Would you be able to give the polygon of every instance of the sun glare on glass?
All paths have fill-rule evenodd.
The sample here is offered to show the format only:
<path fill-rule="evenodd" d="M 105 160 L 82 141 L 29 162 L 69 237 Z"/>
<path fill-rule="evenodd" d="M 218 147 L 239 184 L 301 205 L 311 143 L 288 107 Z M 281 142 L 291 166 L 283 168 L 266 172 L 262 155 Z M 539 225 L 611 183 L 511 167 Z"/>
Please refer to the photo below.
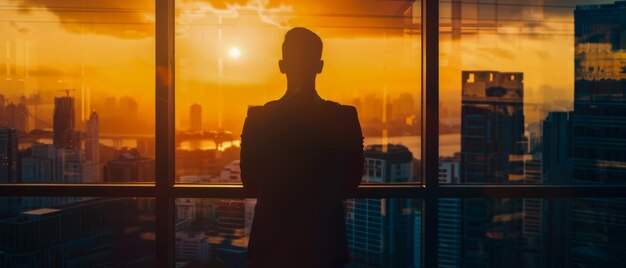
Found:
<path fill-rule="evenodd" d="M 241 53 L 240 49 L 236 47 L 231 47 L 229 51 L 229 54 L 231 58 L 237 59 L 241 57 Z"/>

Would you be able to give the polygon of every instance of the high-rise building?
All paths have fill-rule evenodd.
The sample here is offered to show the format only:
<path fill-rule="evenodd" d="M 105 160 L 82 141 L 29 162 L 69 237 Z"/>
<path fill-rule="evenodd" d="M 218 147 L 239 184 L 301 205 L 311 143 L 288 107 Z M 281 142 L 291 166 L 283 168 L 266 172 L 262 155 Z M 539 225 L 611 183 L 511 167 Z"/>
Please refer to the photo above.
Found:
<path fill-rule="evenodd" d="M 217 228 L 218 234 L 221 240 L 216 246 L 217 254 L 233 267 L 239 267 L 242 265 L 236 261 L 238 259 L 244 259 L 245 249 L 247 246 L 254 214 L 254 208 L 256 204 L 256 199 L 220 199 L 216 201 L 215 207 L 217 220 Z M 241 178 L 240 161 L 236 160 L 225 166 L 220 173 L 219 179 L 220 183 L 241 183 Z"/>
<path fill-rule="evenodd" d="M 405 122 L 407 118 L 415 115 L 415 103 L 413 95 L 410 93 L 401 93 L 400 96 L 392 101 L 391 106 L 393 109 L 393 114 L 389 115 L 392 121 Z"/>
<path fill-rule="evenodd" d="M 413 239 L 407 239 L 414 236 L 415 220 L 419 215 L 415 214 L 416 200 L 406 199 L 352 199 L 346 200 L 346 233 L 354 267 L 406 267 L 413 264 Z M 411 181 L 413 155 L 406 146 L 391 144 L 367 146 L 364 151 L 364 169 L 363 182 L 385 183 L 402 182 L 407 182 Z"/>
<path fill-rule="evenodd" d="M 8 122 L 7 121 L 5 109 L 5 96 L 0 94 L 0 127 L 6 127 Z"/>
<path fill-rule="evenodd" d="M 136 150 L 130 150 L 122 153 L 115 159 L 109 161 L 104 165 L 103 172 L 103 177 L 105 182 L 143 182 L 154 181 L 155 177 L 155 164 L 154 160 L 140 155 Z"/>
<path fill-rule="evenodd" d="M 438 267 L 444 268 L 461 267 L 461 251 L 462 243 L 461 235 L 462 227 L 461 223 L 462 207 L 462 199 L 458 198 L 443 198 L 439 200 L 438 226 L 439 230 L 438 253 Z M 439 160 L 439 184 L 458 184 L 460 181 L 460 154 L 450 157 L 441 157 Z M 418 263 L 414 266 L 418 267 Z"/>
<path fill-rule="evenodd" d="M 128 96 L 125 96 L 119 99 L 119 107 L 123 115 L 129 117 L 127 118 L 136 119 L 138 115 L 138 104 L 136 100 L 135 99 Z"/>
<path fill-rule="evenodd" d="M 82 151 L 78 149 L 57 148 L 57 159 L 58 167 L 57 171 L 60 175 L 53 179 L 59 179 L 62 181 L 54 181 L 60 183 L 83 183 L 84 168 L 84 155 Z"/>
<path fill-rule="evenodd" d="M 85 134 L 84 138 L 85 148 L 85 154 L 84 175 L 83 182 L 96 183 L 100 182 L 100 162 L 99 121 L 98 115 L 94 110 L 91 114 L 85 125 Z"/>
<path fill-rule="evenodd" d="M 21 161 L 22 170 L 21 178 L 23 183 L 50 183 L 60 175 L 57 171 L 60 168 L 57 159 L 57 149 L 55 146 L 47 144 L 35 143 L 30 148 L 30 154 L 23 157 Z"/>
<path fill-rule="evenodd" d="M 31 147 L 28 154 L 24 155 L 21 162 L 22 166 L 22 172 L 21 177 L 23 182 L 34 183 L 83 183 L 83 176 L 84 156 L 81 150 L 74 149 L 56 148 L 56 146 L 48 144 L 35 143 Z"/>
<path fill-rule="evenodd" d="M 509 73 L 490 71 L 462 71 L 462 123 L 461 142 L 461 182 L 466 183 L 505 183 L 510 182 L 509 177 L 514 168 L 511 164 L 511 160 L 524 153 L 522 142 L 524 138 L 523 83 L 523 73 Z"/>
<path fill-rule="evenodd" d="M 524 145 L 523 74 L 491 71 L 462 71 L 461 153 L 461 183 L 499 183 L 522 182 Z M 514 266 L 521 263 L 521 248 L 519 244 L 521 235 L 522 203 L 520 199 L 468 199 L 463 199 L 462 230 L 463 236 L 461 257 L 463 257 L 461 266 L 478 267 L 497 267 Z"/>
<path fill-rule="evenodd" d="M 571 144 L 571 120 L 572 112 L 550 112 L 543 122 L 542 147 L 542 169 L 544 181 L 550 183 L 567 183 L 571 182 L 571 160 L 570 156 Z"/>
<path fill-rule="evenodd" d="M 85 160 L 88 162 L 93 162 L 98 163 L 100 162 L 99 147 L 99 120 L 98 115 L 94 110 L 91 114 L 85 125 L 85 139 L 84 137 L 85 145 Z"/>
<path fill-rule="evenodd" d="M 618 1 L 612 4 L 588 5 L 577 6 L 574 12 L 576 45 L 575 52 L 574 110 L 571 119 L 571 141 L 572 183 L 599 184 L 626 182 L 626 97 L 626 37 L 624 30 L 626 26 L 626 2 Z M 626 261 L 623 257 L 626 253 L 626 214 L 626 198 L 579 198 L 573 200 L 571 220 L 570 249 L 571 266 L 588 267 L 626 267 Z"/>
<path fill-rule="evenodd" d="M 80 149 L 80 137 L 79 133 L 75 131 L 75 121 L 74 98 L 67 96 L 65 97 L 59 97 L 55 98 L 54 112 L 53 117 L 53 143 L 57 148 L 76 149 Z"/>
<path fill-rule="evenodd" d="M 542 145 L 542 174 L 544 182 L 550 184 L 567 184 L 572 182 L 571 173 L 572 169 L 571 156 L 571 122 L 572 112 L 550 112 L 543 122 Z M 552 199 L 544 203 L 544 208 L 542 215 L 543 238 L 546 250 L 542 254 L 546 256 L 543 257 L 546 267 L 565 267 L 570 265 L 569 254 L 569 246 L 571 227 L 570 221 L 571 217 L 571 200 L 565 199 Z"/>
<path fill-rule="evenodd" d="M 23 133 L 27 133 L 29 130 L 29 119 L 28 121 L 29 116 L 29 112 L 27 107 L 25 103 L 21 102 L 16 106 L 15 115 L 14 113 L 15 119 L 15 124 L 13 127 L 19 131 Z"/>
<path fill-rule="evenodd" d="M 5 106 L 5 118 L 6 124 L 4 124 L 8 127 L 14 128 L 16 124 L 16 119 L 17 107 L 15 104 L 11 103 L 9 103 L 9 104 Z"/>
<path fill-rule="evenodd" d="M 18 138 L 16 130 L 12 128 L 0 127 L 0 182 L 18 182 Z"/>
<path fill-rule="evenodd" d="M 197 131 L 201 131 L 202 129 L 202 107 L 198 104 L 194 104 L 190 106 L 190 131 L 194 132 Z"/>
<path fill-rule="evenodd" d="M 546 247 L 544 217 L 550 211 L 545 211 L 544 206 L 548 201 L 541 198 L 522 198 L 522 225 L 521 229 L 523 253 L 523 261 L 522 265 L 525 267 L 546 267 L 544 254 L 549 250 Z M 523 167 L 523 180 L 525 184 L 539 184 L 543 183 L 542 174 L 542 165 L 541 154 L 538 152 L 531 152 L 524 156 Z"/>
<path fill-rule="evenodd" d="M 21 159 L 21 179 L 22 183 L 83 183 L 83 155 L 81 150 L 57 148 L 53 145 L 49 144 L 34 143 L 23 155 Z M 28 198 L 23 199 L 22 205 L 32 207 L 49 207 L 78 201 L 81 198 L 68 196 L 62 197 L 50 197 Z"/>
<path fill-rule="evenodd" d="M 113 266 L 134 267 L 154 267 L 154 241 L 143 240 L 140 234 L 146 231 L 138 222 L 138 215 L 136 207 L 136 200 L 131 198 L 84 198 L 79 201 L 52 206 L 29 208 L 14 206 L 7 211 L 5 210 L 0 218 L 0 250 L 0 266 L 5 267 L 87 267 L 98 265 L 109 267 Z"/>
<path fill-rule="evenodd" d="M 16 129 L 18 131 L 23 133 L 28 132 L 28 120 L 29 114 L 27 106 L 24 103 L 24 99 L 22 99 L 22 102 L 18 104 L 9 103 L 8 105 L 4 106 L 4 97 L 0 95 L 0 126 L 4 126 Z"/>
<path fill-rule="evenodd" d="M 363 99 L 361 111 L 360 116 L 364 119 L 363 122 L 383 122 L 383 99 L 382 99 L 374 94 L 367 94 Z"/>

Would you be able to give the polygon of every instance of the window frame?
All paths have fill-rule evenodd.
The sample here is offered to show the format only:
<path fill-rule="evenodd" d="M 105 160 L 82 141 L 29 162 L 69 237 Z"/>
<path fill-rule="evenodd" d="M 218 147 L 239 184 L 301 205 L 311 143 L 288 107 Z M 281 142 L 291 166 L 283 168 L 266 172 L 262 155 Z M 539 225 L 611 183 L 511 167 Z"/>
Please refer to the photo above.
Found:
<path fill-rule="evenodd" d="M 174 119 L 175 97 L 174 71 L 175 21 L 175 0 L 155 0 L 156 31 L 155 38 L 155 86 L 156 128 L 155 132 L 156 144 L 156 177 L 154 183 L 102 184 L 0 184 L 0 196 L 66 196 L 89 197 L 141 197 L 156 199 L 155 220 L 155 232 L 156 241 L 155 262 L 157 267 L 174 267 L 175 259 L 175 198 L 235 198 L 252 197 L 245 194 L 241 185 L 206 184 L 187 184 L 175 183 L 175 123 Z M 422 102 L 422 135 L 421 144 L 422 184 L 362 184 L 355 194 L 354 198 L 412 198 L 421 200 L 421 240 L 422 267 L 438 267 L 438 202 L 440 198 L 577 198 L 594 197 L 617 198 L 626 196 L 626 185 L 557 185 L 553 184 L 539 185 L 460 185 L 448 184 L 442 185 L 438 184 L 439 155 L 439 0 L 422 0 L 421 48 Z"/>

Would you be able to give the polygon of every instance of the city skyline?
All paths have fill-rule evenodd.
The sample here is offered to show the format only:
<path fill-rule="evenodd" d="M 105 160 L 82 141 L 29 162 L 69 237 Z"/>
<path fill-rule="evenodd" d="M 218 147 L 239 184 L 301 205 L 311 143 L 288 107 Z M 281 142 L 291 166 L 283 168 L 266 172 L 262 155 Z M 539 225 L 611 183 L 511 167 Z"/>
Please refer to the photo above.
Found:
<path fill-rule="evenodd" d="M 122 27 L 109 24 L 117 16 L 124 22 L 132 23 L 125 11 L 147 12 L 146 19 L 132 17 L 150 25 L 152 4 L 147 1 L 134 3 L 127 7 L 112 5 L 120 12 L 109 12 L 89 22 L 100 27 L 87 27 L 60 6 L 45 7 L 50 3 L 43 1 L 41 6 L 33 7 L 31 12 L 22 14 L 9 9 L 2 12 L 16 21 L 17 30 L 9 27 L 5 40 L 0 40 L 0 49 L 8 51 L 9 57 L 0 57 L 0 73 L 5 78 L 0 84 L 12 98 L 37 94 L 50 97 L 60 90 L 75 88 L 74 94 L 85 108 L 81 118 L 86 119 L 95 104 L 90 101 L 127 95 L 135 99 L 142 108 L 139 115 L 151 126 L 154 121 L 154 104 L 153 44 L 150 31 L 126 32 Z M 217 36 L 216 16 L 213 12 L 229 9 L 218 3 L 179 2 L 182 10 L 197 9 L 196 13 L 181 11 L 178 17 L 180 31 L 187 33 L 179 35 L 176 114 L 187 114 L 186 108 L 198 100 L 204 100 L 204 124 L 214 130 L 218 125 L 218 87 L 222 88 L 222 101 L 229 104 L 223 108 L 224 127 L 232 131 L 241 126 L 248 105 L 258 105 L 281 95 L 285 86 L 277 69 L 280 41 L 284 28 L 269 25 L 243 7 L 231 7 L 241 13 L 238 18 L 224 15 L 224 23 L 237 23 L 242 20 L 263 30 L 259 33 L 251 33 L 245 28 L 224 28 L 224 48 L 219 48 L 212 37 Z M 565 34 L 571 30 L 564 25 L 572 17 L 560 8 L 548 8 L 539 13 L 546 21 L 527 34 L 516 31 L 526 31 L 526 26 L 504 20 L 501 27 L 512 30 L 497 34 L 487 32 L 465 37 L 462 43 L 448 38 L 445 31 L 441 41 L 441 61 L 464 64 L 464 70 L 488 70 L 496 66 L 499 71 L 520 71 L 526 73 L 527 103 L 549 103 L 561 99 L 573 101 L 573 54 L 558 47 L 566 47 L 573 42 L 573 35 L 561 34 L 553 36 L 542 34 L 545 29 Z M 419 53 L 410 52 L 420 48 L 416 39 L 373 29 L 348 38 L 341 38 L 348 30 L 319 27 L 323 33 L 327 33 L 324 57 L 327 69 L 320 77 L 319 88 L 322 98 L 350 100 L 355 97 L 373 93 L 396 95 L 406 92 L 419 92 Z M 449 65 L 441 69 L 441 84 L 443 101 L 453 107 L 459 103 L 460 65 Z M 299 18 L 298 14 L 313 5 L 288 1 L 291 11 L 275 10 L 276 5 L 260 6 L 279 14 L 273 17 L 280 19 L 285 16 Z M 249 47 L 244 47 L 244 42 L 232 35 L 243 31 L 263 42 L 267 57 Z M 64 40 L 64 43 L 46 42 L 64 58 L 53 57 L 42 52 L 43 41 L 52 38 Z M 376 16 L 352 18 L 337 22 L 342 26 L 351 21 L 376 23 Z M 231 59 L 227 52 L 232 46 L 239 47 L 242 52 L 240 59 Z M 223 56 L 223 76 L 218 78 L 218 63 L 215 59 Z M 94 4 L 84 11 L 92 13 L 107 7 Z M 255 73 L 242 68 L 263 69 L 263 76 L 249 77 Z M 350 2 L 345 5 L 371 15 L 373 10 L 357 8 Z M 186 117 L 177 117 L 178 128 L 184 128 Z M 115 66 L 134 66 L 129 73 Z M 451 55 L 449 48 L 457 48 L 461 53 Z M 34 17 L 47 23 L 29 23 Z M 385 62 L 389 68 L 377 66 L 374 62 Z M 248 73 L 249 81 L 236 81 Z M 355 77 L 344 70 L 365 74 Z M 548 76 L 544 70 L 561 70 Z M 193 27 L 193 23 L 206 24 L 205 28 Z M 315 8 L 328 13 L 322 3 Z M 485 41 L 489 41 L 491 49 L 484 49 Z M 76 44 L 80 49 L 74 49 L 65 43 Z M 508 46 L 510 38 L 516 41 L 514 46 Z M 541 68 L 537 68 L 532 62 L 542 62 Z M 414 93 L 415 102 L 419 103 L 419 94 Z M 478 11 L 468 8 L 469 15 Z M 302 15 L 308 24 L 314 22 Z M 357 55 L 370 55 L 367 60 Z M 121 54 L 122 50 L 137 52 Z M 380 53 L 380 51 L 393 51 L 396 53 Z M 394 23 L 398 19 L 388 19 Z"/>
<path fill-rule="evenodd" d="M 463 3 L 455 0 L 441 3 L 441 16 L 439 69 L 439 134 L 438 182 L 447 186 L 487 185 L 483 198 L 437 196 L 437 262 L 439 267 L 503 267 L 619 266 L 626 265 L 625 198 L 502 197 L 489 192 L 488 186 L 622 185 L 626 167 L 626 42 L 624 36 L 626 1 L 602 1 L 602 6 L 584 2 L 544 1 L 496 5 L 490 2 Z M 420 35 L 415 33 L 420 11 L 409 1 L 358 6 L 350 0 L 341 7 L 358 13 L 336 14 L 322 3 L 251 1 L 230 5 L 192 0 L 177 2 L 177 41 L 175 115 L 172 181 L 184 184 L 227 184 L 235 189 L 241 182 L 239 162 L 241 125 L 249 108 L 282 96 L 284 81 L 276 66 L 282 34 L 292 23 L 319 23 L 327 64 L 318 84 L 320 96 L 356 107 L 365 142 L 362 184 L 418 185 L 424 186 L 421 140 L 424 103 L 420 95 Z M 6 48 L 7 57 L 0 56 L 0 183 L 83 183 L 114 184 L 155 182 L 158 173 L 155 138 L 153 57 L 154 53 L 153 2 L 141 1 L 125 7 L 88 4 L 75 13 L 112 13 L 82 21 L 70 12 L 73 2 L 52 6 L 50 1 L 22 1 L 4 11 L 17 21 L 14 26 L 0 21 L 0 26 L 15 27 L 7 37 L 0 37 L 0 52 Z M 154 265 L 156 199 L 152 198 L 63 197 L 0 197 L 0 242 L 0 265 L 12 266 L 58 262 L 62 265 Z M 431 217 L 421 204 L 431 197 L 403 198 L 384 197 L 346 199 L 346 231 L 352 259 L 348 267 L 422 267 L 425 230 L 423 217 Z M 177 267 L 246 267 L 245 258 L 256 198 L 198 198 L 173 198 L 174 247 Z M 50 49 L 59 49 L 59 55 L 43 55 L 40 40 L 65 36 L 68 42 L 79 44 L 78 52 L 54 43 Z M 254 53 L 245 38 L 259 38 L 258 48 L 269 51 L 267 56 Z M 43 26 L 30 25 L 26 17 L 44 19 Z M 237 47 L 237 57 L 220 52 Z M 125 19 L 120 25 L 109 23 L 120 16 Z M 316 16 L 302 11 L 307 8 L 321 12 Z M 55 227 L 68 235 L 55 237 Z M 106 48 L 96 54 L 95 42 Z M 349 29 L 356 22 L 368 27 Z M 16 12 L 19 5 L 30 11 Z M 216 33 L 224 26 L 223 36 Z"/>

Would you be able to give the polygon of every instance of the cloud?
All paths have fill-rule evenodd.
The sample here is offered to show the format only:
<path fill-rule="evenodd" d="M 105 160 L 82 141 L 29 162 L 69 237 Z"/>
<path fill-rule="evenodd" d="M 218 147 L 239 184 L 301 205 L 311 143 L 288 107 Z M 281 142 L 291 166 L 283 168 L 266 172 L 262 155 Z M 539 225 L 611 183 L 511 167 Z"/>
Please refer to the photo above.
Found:
<path fill-rule="evenodd" d="M 218 20 L 228 20 L 227 24 L 231 24 L 233 19 L 238 19 L 244 15 L 247 17 L 257 17 L 252 23 L 263 24 L 283 29 L 290 27 L 288 21 L 293 13 L 293 7 L 283 4 L 279 4 L 273 5 L 267 0 L 231 1 L 227 3 L 223 1 L 184 0 L 182 0 L 176 8 L 176 32 L 178 36 L 185 36 L 191 27 L 199 24 L 201 25 L 214 26 L 218 24 Z"/>
<path fill-rule="evenodd" d="M 181 0 L 176 8 L 177 30 L 184 28 L 186 24 L 209 14 L 218 14 L 237 17 L 244 13 L 256 15 L 260 23 L 286 29 L 295 26 L 301 26 L 319 29 L 333 35 L 352 34 L 381 34 L 385 31 L 389 34 L 402 33 L 404 20 L 403 12 L 411 5 L 412 1 L 405 0 L 393 1 L 363 0 L 329 1 L 331 0 L 305 1 L 287 0 L 283 1 L 269 0 L 233 0 L 229 1 L 209 0 Z M 130 1 L 118 0 L 87 1 L 81 0 L 15 0 L 18 4 L 18 8 L 26 13 L 44 8 L 58 17 L 63 28 L 73 33 L 93 33 L 114 36 L 120 38 L 141 38 L 154 36 L 154 0 L 136 0 Z"/>
<path fill-rule="evenodd" d="M 187 25 L 210 14 L 218 14 L 237 17 L 243 14 L 252 14 L 257 16 L 259 22 L 281 28 L 297 26 L 309 27 L 333 36 L 379 35 L 384 33 L 388 35 L 403 34 L 406 27 L 417 27 L 417 24 L 407 24 L 409 14 L 405 14 L 414 2 L 406 0 L 390 1 L 368 0 L 348 0 L 340 1 L 322 0 L 312 1 L 290 0 L 182 0 L 177 2 L 177 32 L 184 31 Z M 15 0 L 18 4 L 18 8 L 24 12 L 45 8 L 59 18 L 61 25 L 68 31 L 76 33 L 93 33 L 133 39 L 154 36 L 155 21 L 154 0 L 103 0 L 95 1 L 73 0 Z M 560 18 L 571 18 L 576 5 L 589 4 L 591 0 L 539 0 L 521 1 L 498 3 L 497 7 L 490 3 L 481 3 L 474 6 L 470 3 L 463 3 L 463 9 L 474 9 L 483 18 L 498 11 L 499 25 L 523 28 L 528 36 L 540 36 L 545 32 L 561 31 L 569 25 Z M 596 3 L 611 3 L 614 1 L 596 1 Z M 447 1 L 443 1 L 441 5 L 446 5 Z"/>
<path fill-rule="evenodd" d="M 135 0 L 131 1 L 117 0 L 88 1 L 78 0 L 65 0 L 61 1 L 53 0 L 17 0 L 18 6 L 22 12 L 33 12 L 45 8 L 59 18 L 61 26 L 67 31 L 77 33 L 93 33 L 114 36 L 120 38 L 134 39 L 154 36 L 154 0 Z"/>

